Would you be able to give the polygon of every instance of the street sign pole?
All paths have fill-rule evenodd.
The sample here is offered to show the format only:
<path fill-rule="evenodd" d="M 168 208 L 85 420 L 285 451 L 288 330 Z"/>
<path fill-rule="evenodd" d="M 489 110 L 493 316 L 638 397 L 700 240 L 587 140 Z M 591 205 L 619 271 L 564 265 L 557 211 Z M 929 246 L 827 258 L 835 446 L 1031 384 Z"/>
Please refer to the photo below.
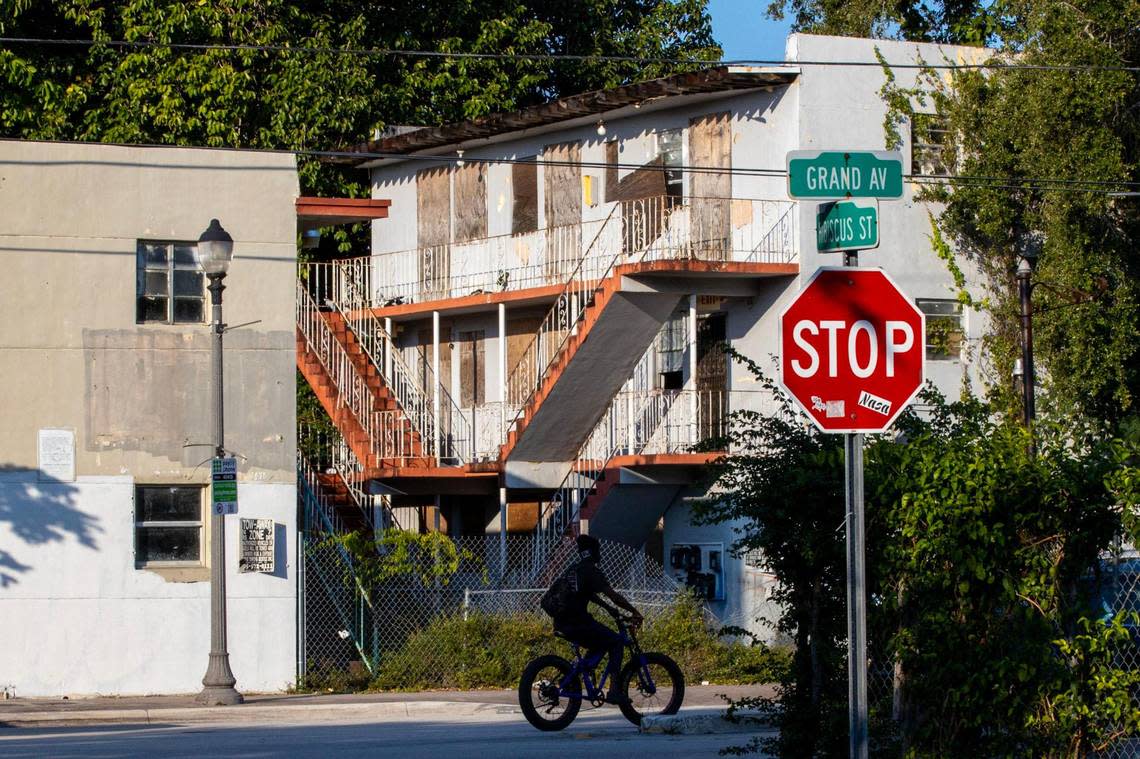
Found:
<path fill-rule="evenodd" d="M 868 738 L 867 666 L 866 643 L 866 597 L 864 499 L 863 433 L 846 433 L 845 437 L 845 510 L 847 557 L 847 592 L 849 659 L 849 751 L 851 759 L 868 759 Z M 858 267 L 858 251 L 850 251 L 844 254 L 845 266 Z"/>

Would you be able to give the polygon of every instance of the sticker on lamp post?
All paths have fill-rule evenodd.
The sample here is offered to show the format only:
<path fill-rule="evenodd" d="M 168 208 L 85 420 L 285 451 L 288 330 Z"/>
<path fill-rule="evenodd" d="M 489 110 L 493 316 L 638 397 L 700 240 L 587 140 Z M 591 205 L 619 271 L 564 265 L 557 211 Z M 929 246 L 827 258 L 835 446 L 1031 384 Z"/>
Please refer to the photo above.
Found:
<path fill-rule="evenodd" d="M 212 464 L 212 510 L 215 515 L 237 514 L 237 467 L 235 458 L 214 458 Z"/>

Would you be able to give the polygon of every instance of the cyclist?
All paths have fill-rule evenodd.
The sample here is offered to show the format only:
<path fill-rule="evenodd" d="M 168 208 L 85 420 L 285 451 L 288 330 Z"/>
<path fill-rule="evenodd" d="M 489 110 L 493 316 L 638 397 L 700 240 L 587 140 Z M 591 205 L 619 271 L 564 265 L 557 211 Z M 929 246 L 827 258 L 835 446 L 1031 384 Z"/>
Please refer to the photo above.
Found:
<path fill-rule="evenodd" d="M 552 617 L 555 632 L 587 650 L 588 654 L 608 651 L 607 671 L 609 678 L 609 688 L 606 698 L 607 703 L 617 704 L 624 700 L 624 694 L 620 694 L 617 681 L 622 662 L 624 645 L 622 637 L 612 629 L 593 618 L 588 611 L 588 602 L 602 595 L 630 614 L 632 625 L 640 625 L 644 618 L 627 599 L 612 588 L 600 564 L 600 542 L 590 535 L 581 535 L 576 540 L 579 558 L 553 584 L 543 599 L 542 606 Z"/>

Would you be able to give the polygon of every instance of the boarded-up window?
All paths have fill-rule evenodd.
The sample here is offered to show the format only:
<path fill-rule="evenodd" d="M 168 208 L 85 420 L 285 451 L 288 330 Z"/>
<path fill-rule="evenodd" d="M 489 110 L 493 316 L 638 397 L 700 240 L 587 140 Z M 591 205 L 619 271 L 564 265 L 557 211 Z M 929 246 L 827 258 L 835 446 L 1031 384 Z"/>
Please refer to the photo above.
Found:
<path fill-rule="evenodd" d="M 666 194 L 666 176 L 660 156 L 619 179 L 619 146 L 617 140 L 605 143 L 606 158 L 605 185 L 605 202 L 612 202 L 662 196 Z"/>
<path fill-rule="evenodd" d="M 527 352 L 535 341 L 537 332 L 544 318 L 541 314 L 514 318 L 507 321 L 507 355 L 508 389 L 512 396 L 507 398 L 509 403 L 518 404 L 524 402 L 531 389 L 529 386 L 523 387 L 510 379 L 519 368 L 519 364 L 525 357 L 533 361 L 535 356 L 528 356 Z M 521 395 L 525 397 L 514 397 Z"/>
<path fill-rule="evenodd" d="M 522 234 L 536 231 L 538 227 L 538 186 L 536 156 L 529 156 L 512 165 L 512 234 Z"/>
<path fill-rule="evenodd" d="M 552 282 L 561 283 L 574 271 L 581 256 L 581 223 L 582 219 L 581 152 L 579 143 L 562 143 L 545 147 L 543 151 L 544 167 L 544 206 L 546 233 L 545 272 Z"/>
<path fill-rule="evenodd" d="M 465 165 L 456 169 L 454 176 L 454 209 L 455 215 L 454 242 L 464 242 L 487 236 L 486 164 L 478 163 Z"/>
<path fill-rule="evenodd" d="M 729 112 L 724 112 L 691 119 L 689 132 L 691 164 L 706 170 L 693 172 L 691 181 L 692 193 L 692 232 L 694 253 L 699 258 L 717 260 L 728 259 L 730 247 L 731 165 L 731 124 Z"/>
<path fill-rule="evenodd" d="M 460 362 L 460 405 L 464 408 L 481 405 L 485 402 L 485 333 L 482 329 L 472 331 L 463 331 L 459 333 Z"/>
<path fill-rule="evenodd" d="M 420 355 L 420 376 L 421 386 L 424 390 L 429 408 L 434 402 L 435 389 L 432 372 L 433 356 L 432 329 L 428 327 L 417 331 Z M 452 388 L 451 375 L 451 347 L 450 340 L 451 330 L 450 326 L 441 325 L 440 332 L 440 345 L 439 372 L 440 382 L 444 391 L 450 392 Z"/>
<path fill-rule="evenodd" d="M 438 293 L 447 290 L 450 274 L 450 224 L 451 210 L 449 174 L 445 168 L 438 167 L 419 171 L 416 176 L 417 194 L 417 245 L 419 249 L 417 258 L 418 274 L 421 290 L 426 293 Z"/>

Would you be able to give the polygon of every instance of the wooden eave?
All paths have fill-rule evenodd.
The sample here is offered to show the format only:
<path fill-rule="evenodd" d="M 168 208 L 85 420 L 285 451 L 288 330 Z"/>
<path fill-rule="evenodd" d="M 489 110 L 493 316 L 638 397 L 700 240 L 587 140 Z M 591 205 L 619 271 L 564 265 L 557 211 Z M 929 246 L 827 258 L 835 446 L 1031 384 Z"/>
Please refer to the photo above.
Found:
<path fill-rule="evenodd" d="M 307 229 L 357 223 L 378 219 L 387 218 L 391 201 L 386 199 L 330 198 L 316 197 L 299 197 L 295 204 L 299 226 Z"/>
<path fill-rule="evenodd" d="M 355 145 L 348 151 L 374 155 L 358 157 L 336 156 L 326 160 L 361 166 L 376 160 L 376 154 L 403 155 L 508 133 L 596 115 L 669 97 L 708 93 L 766 89 L 791 83 L 799 75 L 796 69 L 768 69 L 734 66 L 720 66 L 658 79 L 575 95 L 513 112 L 491 114 L 482 118 L 436 127 L 427 127 Z"/>

